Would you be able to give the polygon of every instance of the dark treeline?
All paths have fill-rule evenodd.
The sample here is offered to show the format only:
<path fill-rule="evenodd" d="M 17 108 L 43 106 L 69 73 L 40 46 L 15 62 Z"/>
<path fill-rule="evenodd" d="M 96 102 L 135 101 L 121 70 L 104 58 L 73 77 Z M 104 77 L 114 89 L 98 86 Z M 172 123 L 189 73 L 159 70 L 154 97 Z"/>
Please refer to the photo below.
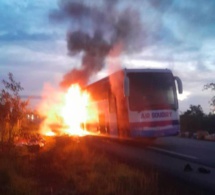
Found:
<path fill-rule="evenodd" d="M 190 108 L 186 111 L 180 115 L 181 129 L 182 133 L 183 132 L 187 131 L 193 133 L 201 130 L 205 130 L 209 132 L 211 135 L 211 133 L 215 133 L 215 114 L 209 113 L 210 114 L 205 114 L 203 111 L 201 106 L 200 105 L 194 106 L 196 105 L 190 105 Z"/>

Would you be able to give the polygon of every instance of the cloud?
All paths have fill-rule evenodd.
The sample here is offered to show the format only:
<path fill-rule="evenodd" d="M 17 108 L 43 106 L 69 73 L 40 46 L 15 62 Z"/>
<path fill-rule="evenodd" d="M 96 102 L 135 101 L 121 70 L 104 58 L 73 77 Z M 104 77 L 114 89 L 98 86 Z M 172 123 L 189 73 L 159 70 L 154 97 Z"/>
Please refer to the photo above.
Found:
<path fill-rule="evenodd" d="M 12 72 L 19 82 L 20 81 L 23 85 L 24 89 L 23 93 L 31 95 L 32 94 L 40 94 L 43 87 L 44 83 L 49 82 L 53 84 L 54 86 L 58 86 L 62 76 L 72 66 L 76 67 L 80 64 L 79 60 L 79 56 L 72 58 L 66 55 L 66 45 L 65 41 L 61 42 L 46 41 L 47 46 L 45 47 L 43 42 L 37 42 L 37 41 L 32 44 L 32 41 L 26 42 L 22 45 L 16 44 L 5 45 L 0 47 L 0 77 L 1 79 L 6 77 L 8 72 Z"/>
<path fill-rule="evenodd" d="M 215 3 L 214 1 L 206 0 L 199 0 L 195 1 L 189 0 L 184 0 L 180 1 L 173 1 L 172 5 L 165 12 L 163 18 L 164 24 L 171 29 L 177 38 L 182 41 L 185 41 L 191 44 L 201 45 L 205 38 L 206 37 L 214 37 L 215 27 L 214 28 L 215 15 L 213 14 L 215 11 Z"/>
<path fill-rule="evenodd" d="M 0 31 L 1 41 L 5 40 L 9 41 L 9 40 L 13 41 L 17 39 L 23 40 L 26 39 L 34 39 L 38 40 L 42 39 L 46 39 L 52 35 L 49 28 L 48 11 L 51 7 L 55 7 L 54 2 L 50 0 L 46 0 L 45 2 L 40 0 L 34 1 L 22 0 L 18 1 L 10 0 L 2 0 L 0 3 Z"/>
<path fill-rule="evenodd" d="M 179 101 L 182 101 L 188 98 L 190 94 L 190 92 L 188 91 L 183 91 L 183 94 L 178 94 L 178 97 Z"/>
<path fill-rule="evenodd" d="M 211 108 L 209 104 L 210 98 L 207 94 L 199 95 L 201 94 L 193 94 L 192 96 L 192 94 L 188 96 L 185 100 L 181 101 L 179 101 L 179 111 L 183 113 L 184 112 L 189 109 L 190 105 L 201 105 L 203 109 L 204 113 L 208 114 L 211 110 Z"/>
<path fill-rule="evenodd" d="M 14 32 L 6 33 L 2 33 L 2 35 L 0 35 L 0 40 L 1 42 L 5 42 L 22 41 L 28 40 L 39 41 L 44 41 L 52 39 L 53 41 L 54 37 L 54 34 L 42 33 L 30 33 L 22 31 L 16 31 Z"/>
<path fill-rule="evenodd" d="M 0 5 L 0 78 L 8 71 L 15 72 L 18 79 L 25 85 L 25 89 L 29 92 L 38 92 L 45 81 L 52 82 L 56 84 L 61 80 L 62 75 L 72 68 L 81 66 L 81 59 L 84 55 L 82 51 L 77 55 L 68 56 L 67 46 L 66 42 L 68 29 L 70 33 L 76 31 L 86 31 L 92 38 L 94 34 L 94 29 L 99 29 L 105 36 L 107 43 L 115 32 L 111 30 L 113 25 L 118 24 L 116 15 L 118 14 L 123 18 L 127 19 L 127 16 L 134 16 L 130 21 L 133 25 L 127 26 L 132 29 L 131 38 L 130 34 L 126 34 L 124 41 L 128 45 L 127 52 L 122 53 L 121 60 L 123 67 L 150 68 L 169 68 L 182 79 L 185 90 L 191 93 L 180 105 L 186 105 L 188 109 L 190 103 L 195 104 L 204 104 L 203 108 L 207 108 L 208 101 L 213 93 L 205 91 L 202 91 L 203 85 L 209 82 L 214 82 L 215 62 L 215 25 L 215 1 L 209 0 L 149 0 L 136 0 L 132 2 L 128 0 L 119 1 L 107 1 L 103 0 L 97 1 L 82 0 L 81 2 L 86 6 L 79 6 L 81 1 L 71 0 L 63 0 L 68 3 L 64 4 L 57 0 L 39 0 L 35 1 L 27 0 L 1 0 Z M 51 10 L 51 17 L 59 18 L 59 22 L 50 20 L 49 14 Z M 65 6 L 72 2 L 79 2 L 76 6 Z M 131 11 L 127 12 L 125 11 L 128 6 Z M 119 28 L 123 30 L 123 25 Z M 105 9 L 100 10 L 101 7 Z"/>

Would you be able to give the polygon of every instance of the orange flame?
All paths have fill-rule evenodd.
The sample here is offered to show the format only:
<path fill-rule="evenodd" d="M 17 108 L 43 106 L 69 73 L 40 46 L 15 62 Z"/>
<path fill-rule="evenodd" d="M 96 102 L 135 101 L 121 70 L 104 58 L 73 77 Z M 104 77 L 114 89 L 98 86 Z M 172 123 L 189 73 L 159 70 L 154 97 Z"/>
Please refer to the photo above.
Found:
<path fill-rule="evenodd" d="M 66 126 L 68 126 L 69 127 L 65 130 L 65 134 L 66 133 L 74 135 L 83 135 L 86 133 L 81 126 L 81 124 L 85 124 L 87 112 L 86 107 L 89 100 L 89 96 L 86 92 L 82 92 L 79 86 L 77 85 L 72 85 L 65 96 L 65 107 L 64 105 L 61 109 L 61 115 Z"/>
<path fill-rule="evenodd" d="M 45 119 L 41 127 L 41 133 L 48 136 L 59 135 L 64 135 L 62 134 L 81 136 L 85 135 L 90 133 L 85 129 L 85 124 L 87 120 L 91 120 L 95 114 L 95 110 L 93 111 L 90 105 L 91 100 L 90 96 L 86 91 L 82 91 L 78 84 L 70 86 L 66 93 L 59 92 L 53 91 L 49 93 L 49 97 L 46 97 L 39 109 L 40 113 L 45 114 Z M 89 106 L 90 107 L 91 110 L 89 110 Z"/>

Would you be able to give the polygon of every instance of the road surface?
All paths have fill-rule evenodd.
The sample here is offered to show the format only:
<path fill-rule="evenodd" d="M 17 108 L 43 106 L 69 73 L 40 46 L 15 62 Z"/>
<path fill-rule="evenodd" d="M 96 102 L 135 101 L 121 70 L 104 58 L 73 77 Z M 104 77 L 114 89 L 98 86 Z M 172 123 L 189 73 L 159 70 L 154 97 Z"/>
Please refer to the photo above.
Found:
<path fill-rule="evenodd" d="M 148 145 L 142 144 L 136 144 L 124 142 L 113 141 L 108 139 L 94 137 L 90 139 L 90 143 L 94 147 L 107 152 L 127 162 L 139 167 L 147 165 L 153 166 L 155 168 L 162 171 L 177 177 L 195 186 L 204 188 L 215 193 L 215 142 L 202 141 L 191 139 L 176 137 L 169 137 L 159 138 L 154 141 L 153 144 Z"/>

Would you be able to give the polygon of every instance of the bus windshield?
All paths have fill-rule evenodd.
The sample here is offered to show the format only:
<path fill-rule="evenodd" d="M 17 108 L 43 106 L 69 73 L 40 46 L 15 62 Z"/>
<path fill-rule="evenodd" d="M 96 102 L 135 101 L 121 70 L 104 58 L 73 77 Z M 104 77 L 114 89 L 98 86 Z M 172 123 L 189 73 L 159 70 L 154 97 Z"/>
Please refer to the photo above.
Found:
<path fill-rule="evenodd" d="M 130 110 L 136 111 L 140 111 L 148 109 L 177 109 L 177 103 L 175 85 L 173 75 L 170 73 L 161 73 L 155 72 L 147 73 L 149 72 L 146 72 L 142 73 L 128 73 L 130 89 L 129 100 L 129 104 Z"/>

